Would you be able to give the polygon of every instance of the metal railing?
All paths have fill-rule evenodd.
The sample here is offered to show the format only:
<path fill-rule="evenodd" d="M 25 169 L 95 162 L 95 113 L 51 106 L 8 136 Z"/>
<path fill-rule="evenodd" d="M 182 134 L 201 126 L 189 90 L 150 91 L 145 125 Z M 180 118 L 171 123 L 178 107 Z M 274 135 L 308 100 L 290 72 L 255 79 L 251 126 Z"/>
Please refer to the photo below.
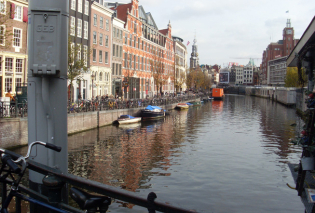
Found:
<path fill-rule="evenodd" d="M 141 108 L 145 107 L 149 105 L 162 106 L 170 104 L 180 103 L 199 98 L 202 100 L 203 98 L 207 98 L 209 94 L 196 94 L 194 95 L 185 95 L 174 97 L 168 96 L 156 98 L 138 99 L 133 99 L 125 100 L 117 99 L 83 100 L 77 101 L 73 103 L 69 102 L 68 101 L 67 110 L 68 113 L 76 113 L 93 111 L 116 110 L 120 109 L 137 108 Z M 27 117 L 27 101 L 23 101 L 22 103 L 14 102 L 10 102 L 2 101 L 0 104 L 0 118 L 6 118 Z"/>
<path fill-rule="evenodd" d="M 59 208 L 67 210 L 71 212 L 78 212 L 82 213 L 83 211 L 67 204 L 62 202 L 61 196 L 56 196 L 56 194 L 61 194 L 63 190 L 62 187 L 64 183 L 73 186 L 89 191 L 103 195 L 122 201 L 130 203 L 146 208 L 150 208 L 158 211 L 165 212 L 176 212 L 180 213 L 197 212 L 182 208 L 169 205 L 165 203 L 156 201 L 151 201 L 148 195 L 147 199 L 139 196 L 134 193 L 130 192 L 104 184 L 98 182 L 85 179 L 81 177 L 69 174 L 63 174 L 60 170 L 46 166 L 31 160 L 28 160 L 28 169 L 32 170 L 41 174 L 45 175 L 45 178 L 53 179 L 55 181 L 53 185 L 53 190 L 48 190 L 48 194 L 44 195 L 37 192 L 25 186 L 19 185 L 19 190 L 24 193 L 29 195 L 34 198 L 43 202 L 49 203 L 49 204 Z M 21 200 L 17 198 L 15 204 L 16 210 L 21 210 Z M 2 188 L 2 192 L 5 192 L 7 186 L 5 182 Z M 51 187 L 47 185 L 48 189 Z M 13 156 L 16 153 L 12 153 Z M 16 157 L 20 157 L 17 154 Z"/>

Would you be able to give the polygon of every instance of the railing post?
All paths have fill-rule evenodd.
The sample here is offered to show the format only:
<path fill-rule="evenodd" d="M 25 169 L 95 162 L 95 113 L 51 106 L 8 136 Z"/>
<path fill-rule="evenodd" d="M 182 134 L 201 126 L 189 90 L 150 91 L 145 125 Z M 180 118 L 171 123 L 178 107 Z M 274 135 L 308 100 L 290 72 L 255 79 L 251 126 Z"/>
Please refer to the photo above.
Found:
<path fill-rule="evenodd" d="M 58 207 L 58 204 L 62 202 L 62 189 L 65 183 L 65 182 L 62 181 L 57 177 L 53 175 L 48 175 L 43 178 L 43 182 L 44 186 L 46 186 L 48 190 L 48 192 L 47 196 L 50 203 L 54 206 Z"/>

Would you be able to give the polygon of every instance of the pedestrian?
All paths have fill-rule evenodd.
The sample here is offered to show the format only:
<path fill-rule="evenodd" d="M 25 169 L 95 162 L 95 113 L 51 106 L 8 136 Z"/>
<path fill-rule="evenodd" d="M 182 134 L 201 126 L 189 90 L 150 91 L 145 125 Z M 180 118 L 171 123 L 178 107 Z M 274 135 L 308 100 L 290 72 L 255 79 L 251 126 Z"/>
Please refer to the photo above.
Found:
<path fill-rule="evenodd" d="M 9 89 L 7 93 L 6 92 L 5 97 L 10 97 L 10 101 L 15 101 L 15 99 L 13 95 L 11 94 L 11 90 Z"/>

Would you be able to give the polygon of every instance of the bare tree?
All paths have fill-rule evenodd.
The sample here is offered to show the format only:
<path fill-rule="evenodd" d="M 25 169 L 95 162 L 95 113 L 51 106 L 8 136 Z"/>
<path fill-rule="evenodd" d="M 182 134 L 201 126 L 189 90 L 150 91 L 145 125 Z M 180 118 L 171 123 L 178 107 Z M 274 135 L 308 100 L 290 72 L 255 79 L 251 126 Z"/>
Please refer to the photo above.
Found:
<path fill-rule="evenodd" d="M 155 84 L 157 90 L 157 94 L 158 96 L 158 92 L 162 93 L 162 86 L 164 82 L 165 84 L 165 74 L 164 76 L 165 64 L 163 63 L 163 59 L 161 56 L 161 52 L 154 49 L 153 52 L 152 57 L 149 61 L 151 67 L 151 71 Z"/>

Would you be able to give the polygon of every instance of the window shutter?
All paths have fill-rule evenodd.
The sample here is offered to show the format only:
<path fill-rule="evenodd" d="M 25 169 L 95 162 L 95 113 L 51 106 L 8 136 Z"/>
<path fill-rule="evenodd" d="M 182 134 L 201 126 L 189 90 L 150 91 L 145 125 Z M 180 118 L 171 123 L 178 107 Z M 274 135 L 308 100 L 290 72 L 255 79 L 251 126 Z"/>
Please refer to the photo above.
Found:
<path fill-rule="evenodd" d="M 11 9 L 10 13 L 12 13 L 10 15 L 11 19 L 14 19 L 15 13 L 15 4 L 13 3 L 11 3 Z"/>
<path fill-rule="evenodd" d="M 27 22 L 28 20 L 28 8 L 27 7 L 23 7 L 23 22 Z"/>

